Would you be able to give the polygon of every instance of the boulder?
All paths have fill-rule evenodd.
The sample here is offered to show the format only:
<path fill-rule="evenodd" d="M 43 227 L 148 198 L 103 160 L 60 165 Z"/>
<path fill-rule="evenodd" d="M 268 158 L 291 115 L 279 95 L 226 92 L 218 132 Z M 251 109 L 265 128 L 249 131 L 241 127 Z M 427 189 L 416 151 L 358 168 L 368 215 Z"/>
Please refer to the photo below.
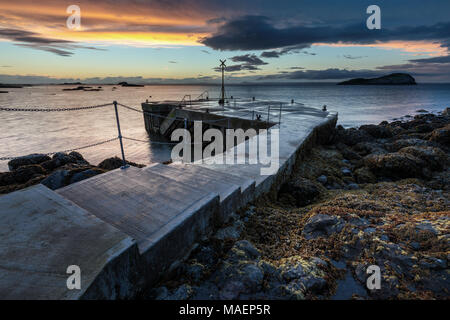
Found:
<path fill-rule="evenodd" d="M 445 168 L 447 164 L 447 155 L 440 149 L 435 147 L 431 147 L 409 146 L 411 147 L 406 147 L 399 150 L 399 153 L 409 154 L 426 162 L 427 166 L 432 170 L 441 170 Z"/>
<path fill-rule="evenodd" d="M 14 183 L 18 183 L 19 184 L 24 183 L 29 180 L 36 176 L 39 176 L 45 173 L 45 170 L 39 165 L 34 164 L 32 165 L 25 165 L 21 166 L 12 172 L 13 174 Z"/>
<path fill-rule="evenodd" d="M 349 146 L 353 146 L 357 144 L 358 143 L 363 142 L 372 141 L 374 138 L 365 131 L 361 130 L 358 130 L 354 128 L 349 128 L 351 129 L 346 129 L 336 130 L 336 138 L 338 142 L 341 142 Z"/>
<path fill-rule="evenodd" d="M 50 160 L 50 157 L 46 155 L 42 154 L 32 154 L 25 156 L 17 158 L 16 158 L 8 162 L 8 166 L 10 171 L 16 170 L 18 168 L 25 165 L 39 164 L 48 160 Z"/>
<path fill-rule="evenodd" d="M 69 170 L 58 170 L 49 175 L 48 177 L 41 181 L 41 185 L 42 184 L 53 190 L 54 190 L 58 189 L 67 185 L 67 177 L 69 176 L 70 172 Z"/>
<path fill-rule="evenodd" d="M 433 143 L 432 143 L 428 141 L 416 138 L 407 138 L 405 139 L 399 139 L 391 143 L 387 144 L 386 145 L 386 149 L 392 152 L 395 152 L 405 147 L 414 146 L 433 146 Z"/>
<path fill-rule="evenodd" d="M 72 176 L 70 179 L 70 184 L 89 178 L 102 173 L 105 173 L 105 170 L 100 169 L 96 168 L 92 168 L 81 172 L 78 172 L 72 175 Z"/>
<path fill-rule="evenodd" d="M 364 160 L 365 165 L 374 173 L 379 176 L 391 178 L 400 178 L 423 177 L 423 167 L 425 166 L 425 162 L 422 160 L 413 156 L 413 155 L 406 153 L 388 153 L 390 154 L 378 155 L 371 155 L 367 156 Z"/>
<path fill-rule="evenodd" d="M 279 198 L 280 198 L 286 195 L 295 201 L 296 205 L 300 207 L 305 206 L 311 203 L 320 195 L 320 191 L 316 184 L 312 182 L 308 179 L 302 178 L 295 178 L 287 182 L 282 185 L 279 192 Z"/>
<path fill-rule="evenodd" d="M 308 219 L 307 223 L 305 225 L 302 233 L 306 239 L 313 239 L 319 237 L 324 237 L 332 234 L 341 230 L 341 225 L 338 218 L 334 216 L 323 214 L 317 214 L 312 217 Z"/>
<path fill-rule="evenodd" d="M 448 147 L 450 146 L 450 124 L 448 124 L 444 127 L 433 130 L 429 139 L 430 141 L 438 143 Z"/>
<path fill-rule="evenodd" d="M 371 135 L 373 137 L 378 139 L 383 138 L 388 138 L 392 137 L 392 133 L 389 128 L 385 126 L 371 125 L 363 125 L 358 129 L 364 131 Z"/>
<path fill-rule="evenodd" d="M 355 170 L 354 174 L 357 182 L 361 184 L 370 183 L 376 183 L 377 181 L 376 176 L 366 167 L 362 167 Z"/>

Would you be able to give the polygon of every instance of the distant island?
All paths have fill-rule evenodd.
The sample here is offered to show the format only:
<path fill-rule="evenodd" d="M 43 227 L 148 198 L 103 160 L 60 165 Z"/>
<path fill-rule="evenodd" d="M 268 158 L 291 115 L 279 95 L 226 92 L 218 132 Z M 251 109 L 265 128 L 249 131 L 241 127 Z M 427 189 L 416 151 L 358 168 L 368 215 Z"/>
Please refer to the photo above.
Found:
<path fill-rule="evenodd" d="M 123 87 L 144 87 L 144 85 L 136 84 L 130 84 L 126 82 L 119 82 L 118 85 L 121 85 Z"/>
<path fill-rule="evenodd" d="M 338 83 L 338 85 L 415 85 L 417 84 L 415 80 L 411 75 L 404 73 L 395 73 L 380 77 L 367 79 L 361 78 L 357 78 L 345 81 Z"/>

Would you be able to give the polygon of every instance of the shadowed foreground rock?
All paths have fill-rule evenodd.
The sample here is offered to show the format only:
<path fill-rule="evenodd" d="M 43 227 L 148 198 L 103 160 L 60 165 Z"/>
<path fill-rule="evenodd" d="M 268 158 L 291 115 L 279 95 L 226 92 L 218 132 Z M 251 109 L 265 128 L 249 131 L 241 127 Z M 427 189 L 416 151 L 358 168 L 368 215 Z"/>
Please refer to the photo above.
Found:
<path fill-rule="evenodd" d="M 88 163 L 79 152 L 72 152 L 68 154 L 64 153 L 57 153 L 50 157 L 46 155 L 38 154 L 33 154 L 11 160 L 8 165 L 11 171 L 0 173 L 0 194 L 8 193 L 40 183 L 53 190 L 61 188 L 68 185 L 111 170 L 121 167 L 123 164 L 122 160 L 117 157 L 105 159 L 98 166 L 94 166 Z M 130 165 L 140 167 L 144 166 L 132 162 L 126 162 Z"/>

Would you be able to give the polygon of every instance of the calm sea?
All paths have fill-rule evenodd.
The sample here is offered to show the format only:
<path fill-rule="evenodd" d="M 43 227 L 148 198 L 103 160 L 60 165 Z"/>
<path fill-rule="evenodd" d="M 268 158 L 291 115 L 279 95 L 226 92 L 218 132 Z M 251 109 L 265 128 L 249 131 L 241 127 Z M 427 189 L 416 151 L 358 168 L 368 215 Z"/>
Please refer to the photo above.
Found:
<path fill-rule="evenodd" d="M 328 109 L 339 112 L 339 124 L 348 127 L 390 120 L 416 114 L 419 109 L 424 109 L 430 112 L 438 112 L 450 106 L 450 84 L 423 84 L 415 86 L 339 86 L 332 84 L 302 84 L 300 85 L 234 85 L 227 88 L 227 95 L 247 99 L 253 97 L 257 99 L 282 101 L 289 103 L 292 99 L 306 106 L 320 108 L 326 104 Z M 0 143 L 0 157 L 17 156 L 38 152 L 51 152 L 89 144 L 93 142 L 105 140 L 117 136 L 113 108 L 102 108 L 85 111 L 59 112 L 8 112 L 0 111 L 1 120 Z M 118 87 L 114 91 L 110 85 L 102 86 L 103 91 L 94 92 L 76 91 L 61 91 L 72 86 L 36 86 L 17 89 L 3 89 L 10 93 L 0 93 L 0 107 L 74 107 L 107 103 L 116 100 L 124 104 L 140 108 L 140 103 L 146 100 L 181 100 L 183 96 L 189 94 L 194 99 L 204 91 L 208 91 L 210 97 L 219 97 L 219 86 L 169 85 L 154 85 L 142 87 Z M 123 135 L 134 137 L 145 135 L 142 114 L 120 108 L 120 118 Z M 161 145 L 150 151 L 158 162 L 170 156 L 169 150 Z M 81 151 L 84 155 L 95 152 L 95 147 Z M 0 161 L 0 171 L 6 170 L 6 161 Z"/>

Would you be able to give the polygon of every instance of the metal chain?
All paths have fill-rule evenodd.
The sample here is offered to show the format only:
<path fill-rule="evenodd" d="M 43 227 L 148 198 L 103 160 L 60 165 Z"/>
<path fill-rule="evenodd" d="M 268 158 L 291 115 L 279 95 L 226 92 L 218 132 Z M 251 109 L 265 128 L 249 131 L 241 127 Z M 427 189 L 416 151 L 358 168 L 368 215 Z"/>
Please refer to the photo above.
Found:
<path fill-rule="evenodd" d="M 68 153 L 73 151 L 80 150 L 96 146 L 100 145 L 114 141 L 118 139 L 118 137 L 114 137 L 116 138 L 109 139 L 104 141 L 98 142 L 84 146 L 55 152 L 51 152 L 43 154 L 44 155 L 49 156 L 60 152 L 63 153 Z M 13 159 L 21 158 L 21 156 L 17 156 L 15 157 L 0 157 L 0 161 L 15 160 Z"/>
<path fill-rule="evenodd" d="M 0 111 L 9 111 L 30 112 L 54 112 L 71 111 L 84 110 L 91 109 L 100 108 L 112 105 L 112 103 L 108 103 L 106 104 L 98 105 L 81 107 L 55 108 L 50 108 L 46 109 L 40 108 L 14 108 L 0 107 Z"/>

